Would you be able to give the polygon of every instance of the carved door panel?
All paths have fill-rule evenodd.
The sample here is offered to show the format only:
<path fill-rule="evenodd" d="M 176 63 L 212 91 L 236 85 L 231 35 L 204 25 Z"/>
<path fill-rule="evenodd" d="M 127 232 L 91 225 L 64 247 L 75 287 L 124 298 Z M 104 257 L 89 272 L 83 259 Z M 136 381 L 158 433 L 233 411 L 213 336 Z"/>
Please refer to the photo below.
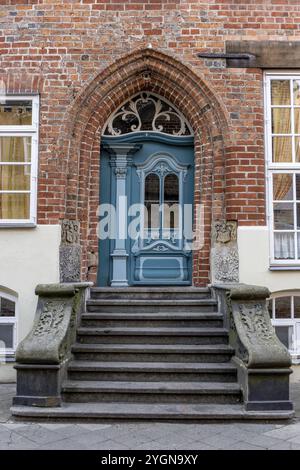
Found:
<path fill-rule="evenodd" d="M 168 144 L 155 144 L 150 141 L 145 141 L 140 151 L 135 154 L 131 171 L 131 204 L 140 204 L 145 209 L 140 218 L 140 229 L 135 238 L 130 237 L 129 244 L 130 283 L 135 285 L 142 284 L 160 285 L 165 284 L 191 284 L 191 267 L 192 253 L 186 235 L 185 225 L 190 214 L 190 225 L 192 225 L 193 199 L 193 151 L 191 147 Z"/>
<path fill-rule="evenodd" d="M 144 132 L 143 134 L 120 137 L 105 137 L 102 144 L 100 174 L 100 217 L 107 218 L 105 206 L 110 204 L 116 208 L 113 215 L 116 222 L 109 225 L 124 233 L 99 240 L 99 260 L 98 285 L 124 286 L 129 285 L 191 285 L 192 254 L 189 236 L 192 230 L 194 183 L 193 150 L 193 138 L 162 136 Z"/>

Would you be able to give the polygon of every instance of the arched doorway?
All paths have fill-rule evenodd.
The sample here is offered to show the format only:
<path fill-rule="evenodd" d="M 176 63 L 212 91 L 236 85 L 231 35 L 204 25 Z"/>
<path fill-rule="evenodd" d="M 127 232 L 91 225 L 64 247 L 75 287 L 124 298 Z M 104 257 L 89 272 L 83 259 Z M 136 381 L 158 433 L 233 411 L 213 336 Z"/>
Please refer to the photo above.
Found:
<path fill-rule="evenodd" d="M 163 97 L 146 91 L 136 94 L 124 103 L 111 115 L 103 129 L 101 143 L 99 229 L 99 265 L 97 283 L 101 286 L 156 285 L 190 285 L 192 281 L 192 260 L 191 237 L 193 222 L 194 180 L 194 163 L 193 130 L 181 112 Z"/>
<path fill-rule="evenodd" d="M 226 218 L 225 197 L 226 152 L 231 155 L 234 150 L 230 146 L 230 137 L 226 112 L 217 96 L 207 83 L 201 74 L 169 55 L 153 49 L 147 48 L 134 51 L 98 71 L 90 81 L 77 96 L 65 116 L 57 146 L 62 176 L 65 180 L 65 203 L 60 218 L 78 222 L 80 226 L 81 262 L 77 269 L 81 272 L 81 279 L 96 282 L 99 268 L 98 252 L 99 240 L 97 234 L 98 218 L 100 171 L 100 144 L 105 137 L 103 130 L 113 112 L 137 94 L 145 91 L 158 95 L 182 112 L 194 131 L 194 203 L 205 207 L 203 248 L 193 251 L 193 286 L 206 286 L 210 278 L 211 219 L 219 220 Z M 61 273 L 64 269 L 64 260 L 61 259 Z"/>

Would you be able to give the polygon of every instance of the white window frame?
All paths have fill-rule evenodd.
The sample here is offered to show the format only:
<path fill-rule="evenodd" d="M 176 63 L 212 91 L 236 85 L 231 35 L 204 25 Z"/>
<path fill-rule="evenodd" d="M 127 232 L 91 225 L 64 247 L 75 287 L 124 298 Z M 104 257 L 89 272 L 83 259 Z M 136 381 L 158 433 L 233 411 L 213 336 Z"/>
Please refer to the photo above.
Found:
<path fill-rule="evenodd" d="M 28 101 L 32 101 L 32 125 L 6 125 L 8 126 L 0 125 L 0 137 L 20 136 L 21 137 L 31 137 L 31 162 L 26 164 L 31 166 L 30 190 L 26 191 L 8 191 L 4 190 L 0 192 L 5 194 L 14 193 L 30 193 L 30 215 L 28 219 L 0 219 L 0 228 L 24 226 L 31 227 L 35 227 L 37 220 L 37 187 L 38 165 L 38 142 L 39 120 L 39 95 L 12 95 L 2 94 L 0 97 L 0 102 L 3 100 L 18 101 L 23 100 Z M 0 165 L 15 164 L 14 163 L 0 162 Z M 23 163 L 15 163 L 21 165 Z"/>
<path fill-rule="evenodd" d="M 284 291 L 276 292 L 272 294 L 269 300 L 272 304 L 272 313 L 271 322 L 274 327 L 279 326 L 288 326 L 292 327 L 292 347 L 289 351 L 293 360 L 293 363 L 300 363 L 300 318 L 294 318 L 294 296 L 300 297 L 300 291 L 293 290 L 289 291 Z M 290 318 L 285 318 L 279 319 L 274 317 L 275 309 L 275 299 L 283 297 L 287 297 L 291 298 L 291 314 Z"/>
<path fill-rule="evenodd" d="M 289 163 L 274 163 L 272 160 L 272 125 L 271 114 L 272 110 L 271 105 L 271 83 L 272 79 L 279 80 L 290 79 L 291 89 L 291 106 L 293 106 L 292 79 L 300 80 L 300 72 L 290 71 L 286 71 L 268 71 L 264 73 L 264 87 L 265 131 L 265 155 L 266 177 L 267 218 L 269 230 L 269 259 L 270 267 L 274 266 L 280 268 L 300 269 L 300 249 L 299 252 L 299 259 L 275 259 L 274 250 L 274 225 L 273 202 L 273 190 L 272 179 L 274 174 L 279 173 L 283 173 L 300 174 L 300 163 L 295 163 L 295 152 L 294 145 L 292 145 L 292 156 L 293 162 Z M 297 232 L 296 225 L 296 212 L 294 209 L 294 230 L 290 231 L 292 233 Z M 287 135 L 294 135 L 294 120 L 292 116 L 291 125 L 291 129 L 292 133 Z M 297 246 L 297 237 L 294 236 L 295 250 L 295 257 L 298 251 Z M 289 106 L 273 105 L 277 108 L 281 107 L 285 108 Z M 295 194 L 293 194 L 293 204 L 295 204 Z M 287 230 L 282 230 L 282 232 L 290 232 Z M 295 191 L 294 184 L 293 191 Z M 276 135 L 280 136 L 281 134 Z"/>
<path fill-rule="evenodd" d="M 4 298 L 13 302 L 14 302 L 15 306 L 15 315 L 14 317 L 10 317 L 0 316 L 0 329 L 2 325 L 14 324 L 13 331 L 13 348 L 0 348 L 0 356 L 5 356 L 5 358 L 13 358 L 15 355 L 15 353 L 17 345 L 17 331 L 18 309 L 18 301 L 17 297 L 7 293 L 0 290 L 0 297 Z"/>

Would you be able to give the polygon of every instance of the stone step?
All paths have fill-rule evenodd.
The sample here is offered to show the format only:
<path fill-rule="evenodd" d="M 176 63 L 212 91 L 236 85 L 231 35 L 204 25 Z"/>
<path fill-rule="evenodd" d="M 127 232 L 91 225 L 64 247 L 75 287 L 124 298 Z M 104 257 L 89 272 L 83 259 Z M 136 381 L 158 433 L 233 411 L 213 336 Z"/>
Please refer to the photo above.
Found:
<path fill-rule="evenodd" d="M 249 412 L 245 410 L 243 404 L 196 404 L 168 403 L 162 404 L 118 403 L 79 403 L 63 403 L 61 407 L 52 408 L 48 408 L 24 406 L 15 406 L 11 407 L 11 412 L 13 416 L 31 421 L 38 420 L 44 420 L 48 422 L 63 421 L 68 422 L 75 420 L 78 422 L 86 422 L 86 420 L 97 422 L 134 421 L 147 422 L 151 421 L 164 422 L 202 422 L 206 423 L 213 422 L 222 422 L 226 421 L 230 422 L 257 421 L 285 421 L 294 417 L 294 411 L 271 411 Z"/>
<path fill-rule="evenodd" d="M 180 299 L 206 299 L 211 297 L 211 292 L 209 288 L 183 287 L 144 287 L 111 288 L 99 287 L 92 288 L 90 292 L 91 299 L 141 299 L 139 300 L 148 299 L 173 299 L 171 300 Z"/>
<path fill-rule="evenodd" d="M 222 362 L 228 362 L 234 354 L 234 350 L 229 345 L 170 345 L 138 344 L 84 344 L 76 343 L 72 348 L 72 352 L 77 360 L 94 361 L 123 362 L 180 362 L 184 363 L 197 362 L 217 363 Z"/>
<path fill-rule="evenodd" d="M 106 381 L 72 381 L 68 380 L 63 383 L 62 390 L 64 401 L 69 402 L 120 402 L 137 403 L 141 402 L 146 403 L 230 403 L 238 403 L 241 399 L 241 391 L 239 385 L 235 383 L 203 382 L 198 383 L 194 382 L 168 382 L 164 381 L 156 382 Z"/>
<path fill-rule="evenodd" d="M 236 367 L 230 363 L 178 363 L 156 362 L 106 362 L 84 361 L 71 361 L 68 366 L 68 376 L 70 380 L 97 380 L 110 381 L 114 380 L 119 381 L 186 381 L 209 382 L 207 381 L 220 382 L 232 382 L 236 381 L 237 371 Z"/>
<path fill-rule="evenodd" d="M 106 299 L 102 300 L 89 299 L 86 303 L 87 312 L 105 312 L 124 313 L 124 311 L 128 313 L 150 313 L 167 312 L 171 309 L 175 312 L 199 312 L 203 313 L 210 312 L 217 312 L 217 302 L 212 299 L 192 299 L 178 300 L 166 299 L 162 300 L 150 299 L 141 300 L 129 299 Z"/>
<path fill-rule="evenodd" d="M 228 331 L 222 328 L 174 328 L 170 327 L 166 328 L 130 328 L 126 327 L 120 328 L 102 328 L 94 327 L 90 328 L 84 327 L 77 328 L 78 341 L 82 343 L 105 344 L 119 343 L 126 344 L 142 343 L 153 344 L 227 344 L 228 340 Z"/>
<path fill-rule="evenodd" d="M 200 327 L 204 326 L 217 327 L 222 327 L 223 323 L 223 315 L 216 313 L 187 313 L 175 312 L 153 313 L 135 314 L 123 312 L 121 313 L 112 313 L 105 312 L 101 313 L 83 313 L 81 316 L 81 322 L 82 326 L 113 327 L 120 327 L 124 326 L 133 327 L 170 327 L 174 326 L 183 327 Z"/>

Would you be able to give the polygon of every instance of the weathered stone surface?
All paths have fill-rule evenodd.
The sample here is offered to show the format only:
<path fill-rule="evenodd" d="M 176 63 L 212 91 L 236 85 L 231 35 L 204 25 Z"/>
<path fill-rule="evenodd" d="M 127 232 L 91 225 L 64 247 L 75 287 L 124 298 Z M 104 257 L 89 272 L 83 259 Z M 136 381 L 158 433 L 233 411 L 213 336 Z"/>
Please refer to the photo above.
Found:
<path fill-rule="evenodd" d="M 289 379 L 291 360 L 288 350 L 279 340 L 271 323 L 266 301 L 270 294 L 267 288 L 259 286 L 249 286 L 242 284 L 231 285 L 214 285 L 214 291 L 220 307 L 224 312 L 225 324 L 229 329 L 229 343 L 235 350 L 234 362 L 238 369 L 238 380 L 242 388 L 246 410 L 252 411 L 281 410 L 292 410 L 293 406 L 289 396 Z"/>
<path fill-rule="evenodd" d="M 37 309 L 33 327 L 31 331 L 19 345 L 16 352 L 17 388 L 17 393 L 13 400 L 14 404 L 29 406 L 47 407 L 60 406 L 61 402 L 61 384 L 67 363 L 71 356 L 71 348 L 76 336 L 76 329 L 80 311 L 82 310 L 85 299 L 85 289 L 90 287 L 92 283 L 76 283 L 71 284 L 61 284 L 37 285 L 36 292 L 39 297 Z"/>
<path fill-rule="evenodd" d="M 81 268 L 80 270 L 81 262 L 81 252 L 80 245 L 74 244 L 66 245 L 68 244 L 62 244 L 60 247 L 60 278 L 61 282 L 79 282 L 81 275 Z"/>
<path fill-rule="evenodd" d="M 70 220 L 65 219 L 61 223 L 62 230 L 61 235 L 60 258 L 60 282 L 79 282 L 81 277 L 81 258 L 80 235 L 80 225 L 78 221 L 74 220 Z"/>
<path fill-rule="evenodd" d="M 59 364 L 63 360 L 74 337 L 77 318 L 81 306 L 83 291 L 91 283 L 78 283 L 78 285 L 62 285 L 58 284 L 50 285 L 38 285 L 36 289 L 39 299 L 35 318 L 33 328 L 23 341 L 19 345 L 16 352 L 16 360 L 18 363 L 45 364 Z"/>
<path fill-rule="evenodd" d="M 266 300 L 269 296 L 268 289 L 258 286 L 240 286 L 233 289 L 229 292 L 229 296 L 233 317 L 238 339 L 242 344 L 247 352 L 247 363 L 248 367 L 289 367 L 291 364 L 291 358 L 286 348 L 279 340 L 271 323 L 270 317 L 267 309 Z"/>
<path fill-rule="evenodd" d="M 255 41 L 248 40 L 243 41 L 226 41 L 226 53 L 245 53 L 252 54 L 254 57 L 249 60 L 237 60 L 227 59 L 227 67 L 234 67 L 273 68 L 279 69 L 280 68 L 293 68 L 298 67 L 300 52 L 300 41 L 289 41 L 275 40 L 271 41 L 267 40 L 263 41 L 253 40 Z"/>
<path fill-rule="evenodd" d="M 219 283 L 217 282 L 226 283 L 235 283 L 239 281 L 239 261 L 237 243 L 237 223 L 234 221 L 217 221 L 213 223 L 212 230 L 211 266 L 211 273 L 212 283 Z"/>
<path fill-rule="evenodd" d="M 80 230 L 80 226 L 79 221 L 63 219 L 61 223 L 61 243 L 64 244 L 79 244 L 80 240 L 79 241 Z"/>

